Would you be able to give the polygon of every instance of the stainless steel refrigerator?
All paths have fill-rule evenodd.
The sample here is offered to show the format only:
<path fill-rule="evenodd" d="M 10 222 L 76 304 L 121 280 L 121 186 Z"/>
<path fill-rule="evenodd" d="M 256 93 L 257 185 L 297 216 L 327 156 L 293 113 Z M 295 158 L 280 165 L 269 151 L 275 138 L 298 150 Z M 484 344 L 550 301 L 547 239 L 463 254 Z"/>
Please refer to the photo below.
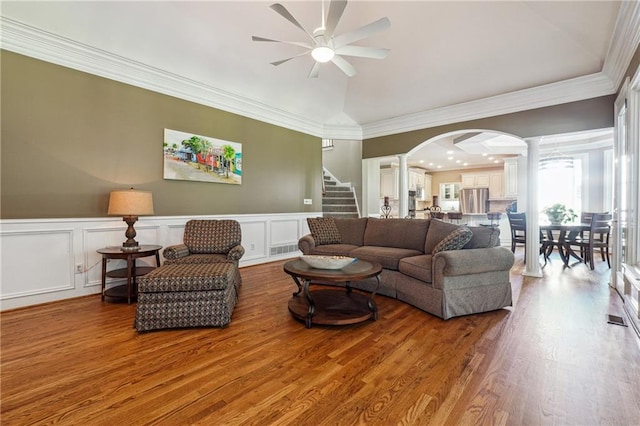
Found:
<path fill-rule="evenodd" d="M 460 189 L 460 209 L 463 214 L 484 213 L 488 212 L 488 206 L 489 192 L 488 188 L 473 188 L 469 189 Z"/>

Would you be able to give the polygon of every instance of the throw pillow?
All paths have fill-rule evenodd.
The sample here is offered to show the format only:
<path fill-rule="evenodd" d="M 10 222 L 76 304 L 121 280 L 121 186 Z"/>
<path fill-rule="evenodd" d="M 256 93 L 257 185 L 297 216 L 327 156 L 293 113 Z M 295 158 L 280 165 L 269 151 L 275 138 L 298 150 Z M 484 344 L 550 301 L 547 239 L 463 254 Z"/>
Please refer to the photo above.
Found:
<path fill-rule="evenodd" d="M 432 255 L 442 251 L 454 250 L 458 250 L 463 248 L 471 239 L 473 235 L 472 231 L 465 226 L 461 226 L 461 227 L 455 230 L 448 235 L 433 248 Z"/>
<path fill-rule="evenodd" d="M 319 217 L 317 218 L 307 218 L 308 225 L 316 245 L 339 244 L 341 243 L 341 237 L 334 220 L 332 217 Z"/>

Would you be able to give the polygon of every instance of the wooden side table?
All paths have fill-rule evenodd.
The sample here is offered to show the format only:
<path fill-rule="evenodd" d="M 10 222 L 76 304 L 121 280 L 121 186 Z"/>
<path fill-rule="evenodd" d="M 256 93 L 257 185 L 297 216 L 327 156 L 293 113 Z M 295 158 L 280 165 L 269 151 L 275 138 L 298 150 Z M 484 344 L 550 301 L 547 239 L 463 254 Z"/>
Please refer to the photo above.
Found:
<path fill-rule="evenodd" d="M 138 250 L 123 250 L 119 247 L 108 247 L 99 249 L 96 251 L 102 255 L 102 300 L 105 301 L 105 296 L 116 298 L 126 298 L 128 303 L 131 304 L 131 299 L 136 297 L 135 281 L 136 277 L 144 275 L 156 268 L 152 267 L 136 267 L 135 259 L 143 257 L 155 256 L 156 260 L 156 267 L 160 266 L 159 252 L 162 246 L 156 245 L 141 245 Z M 125 259 L 128 267 L 119 269 L 113 270 L 107 272 L 107 259 Z M 127 284 L 106 289 L 106 277 L 117 278 L 127 278 Z"/>

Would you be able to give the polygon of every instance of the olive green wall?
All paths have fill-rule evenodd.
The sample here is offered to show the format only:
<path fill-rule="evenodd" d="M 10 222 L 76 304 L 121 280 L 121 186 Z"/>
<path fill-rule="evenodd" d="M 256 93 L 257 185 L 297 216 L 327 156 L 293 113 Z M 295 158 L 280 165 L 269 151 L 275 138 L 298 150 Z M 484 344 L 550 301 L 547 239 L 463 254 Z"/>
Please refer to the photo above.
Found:
<path fill-rule="evenodd" d="M 321 186 L 322 162 L 321 139 L 308 135 L 212 108 L 9 52 L 1 51 L 2 110 L 0 218 L 106 217 L 109 191 L 131 187 L 153 191 L 155 212 L 159 216 L 305 212 L 321 210 Z M 241 185 L 163 180 L 163 144 L 165 128 L 242 143 L 243 173 Z M 313 206 L 303 205 L 303 198 L 313 198 Z"/>
<path fill-rule="evenodd" d="M 480 129 L 500 131 L 518 136 L 522 138 L 558 134 L 613 127 L 613 107 L 615 96 L 611 95 L 592 99 L 514 113 L 422 129 L 398 134 L 363 140 L 363 158 L 373 158 L 406 153 L 423 142 L 436 136 L 455 131 L 469 129 Z"/>

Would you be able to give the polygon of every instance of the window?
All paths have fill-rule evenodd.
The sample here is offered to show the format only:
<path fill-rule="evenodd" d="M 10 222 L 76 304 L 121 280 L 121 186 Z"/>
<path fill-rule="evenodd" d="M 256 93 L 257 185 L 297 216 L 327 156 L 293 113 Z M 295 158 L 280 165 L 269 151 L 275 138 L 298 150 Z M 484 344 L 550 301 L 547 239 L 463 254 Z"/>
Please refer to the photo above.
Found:
<path fill-rule="evenodd" d="M 582 210 L 583 201 L 582 198 L 582 185 L 583 181 L 582 174 L 582 168 L 583 160 L 578 156 L 563 156 L 562 160 L 558 161 L 551 161 L 547 159 L 541 160 L 539 174 L 539 207 L 543 209 L 557 203 L 561 203 L 573 210 L 579 215 Z"/>
<path fill-rule="evenodd" d="M 332 150 L 334 147 L 334 140 L 332 139 L 322 139 L 322 147 L 323 151 L 326 150 Z"/>

